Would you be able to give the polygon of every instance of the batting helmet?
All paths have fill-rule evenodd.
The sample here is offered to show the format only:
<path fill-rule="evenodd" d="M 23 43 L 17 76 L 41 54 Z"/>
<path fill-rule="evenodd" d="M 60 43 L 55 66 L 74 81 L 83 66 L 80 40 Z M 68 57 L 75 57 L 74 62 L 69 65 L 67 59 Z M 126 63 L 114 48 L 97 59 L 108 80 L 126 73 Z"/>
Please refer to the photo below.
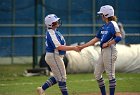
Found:
<path fill-rule="evenodd" d="M 50 14 L 46 16 L 45 19 L 45 24 L 47 27 L 48 28 L 52 28 L 53 24 L 59 20 L 61 19 L 59 18 L 54 14 Z"/>
<path fill-rule="evenodd" d="M 113 7 L 109 5 L 106 5 L 101 7 L 99 12 L 97 12 L 98 14 L 102 14 L 107 18 L 113 16 L 114 16 L 114 11 Z"/>

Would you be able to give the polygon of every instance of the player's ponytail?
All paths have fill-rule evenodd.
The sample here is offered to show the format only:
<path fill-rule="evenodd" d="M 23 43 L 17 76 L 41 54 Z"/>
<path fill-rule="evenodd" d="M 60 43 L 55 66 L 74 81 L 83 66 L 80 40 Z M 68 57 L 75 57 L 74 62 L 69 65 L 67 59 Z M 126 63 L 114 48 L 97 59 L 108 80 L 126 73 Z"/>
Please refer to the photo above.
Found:
<path fill-rule="evenodd" d="M 110 16 L 112 17 L 108 17 L 108 21 L 117 21 L 117 17 L 115 16 Z"/>

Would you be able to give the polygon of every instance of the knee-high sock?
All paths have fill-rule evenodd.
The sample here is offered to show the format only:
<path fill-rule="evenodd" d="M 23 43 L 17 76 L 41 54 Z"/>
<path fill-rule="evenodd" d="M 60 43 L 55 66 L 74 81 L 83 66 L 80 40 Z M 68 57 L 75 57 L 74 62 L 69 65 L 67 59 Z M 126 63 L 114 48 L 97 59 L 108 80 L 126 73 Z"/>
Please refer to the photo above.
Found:
<path fill-rule="evenodd" d="M 97 80 L 100 90 L 102 94 L 102 95 L 106 95 L 106 93 L 104 81 L 102 77 L 101 79 Z"/>
<path fill-rule="evenodd" d="M 42 89 L 45 90 L 58 82 L 56 80 L 54 77 L 50 77 L 42 86 Z"/>
<path fill-rule="evenodd" d="M 60 89 L 62 93 L 62 95 L 68 95 L 67 86 L 66 87 L 66 82 L 63 82 L 59 81 L 58 84 Z"/>
<path fill-rule="evenodd" d="M 111 79 L 113 80 L 109 80 L 109 85 L 110 91 L 110 95 L 114 95 L 115 91 L 116 83 L 116 79 Z"/>

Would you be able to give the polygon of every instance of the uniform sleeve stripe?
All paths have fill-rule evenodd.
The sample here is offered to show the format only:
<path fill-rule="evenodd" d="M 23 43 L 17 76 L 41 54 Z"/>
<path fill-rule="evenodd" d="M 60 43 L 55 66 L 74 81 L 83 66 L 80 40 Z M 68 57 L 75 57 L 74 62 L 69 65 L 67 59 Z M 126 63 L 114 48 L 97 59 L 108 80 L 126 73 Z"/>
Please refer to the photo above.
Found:
<path fill-rule="evenodd" d="M 115 21 L 111 21 L 114 26 L 114 28 L 116 32 L 120 32 L 120 30 L 117 23 Z"/>
<path fill-rule="evenodd" d="M 52 30 L 49 32 L 53 42 L 56 48 L 57 47 L 61 45 L 56 36 L 53 30 Z"/>

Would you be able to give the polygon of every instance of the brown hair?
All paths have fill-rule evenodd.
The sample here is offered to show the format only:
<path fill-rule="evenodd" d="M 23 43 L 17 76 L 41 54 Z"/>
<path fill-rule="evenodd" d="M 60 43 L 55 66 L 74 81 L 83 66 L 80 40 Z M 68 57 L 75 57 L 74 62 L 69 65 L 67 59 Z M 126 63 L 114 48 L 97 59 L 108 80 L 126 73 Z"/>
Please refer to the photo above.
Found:
<path fill-rule="evenodd" d="M 117 17 L 115 16 L 110 16 L 112 17 L 108 17 L 108 21 L 117 21 Z"/>
<path fill-rule="evenodd" d="M 52 27 L 58 24 L 58 21 L 52 23 Z"/>

